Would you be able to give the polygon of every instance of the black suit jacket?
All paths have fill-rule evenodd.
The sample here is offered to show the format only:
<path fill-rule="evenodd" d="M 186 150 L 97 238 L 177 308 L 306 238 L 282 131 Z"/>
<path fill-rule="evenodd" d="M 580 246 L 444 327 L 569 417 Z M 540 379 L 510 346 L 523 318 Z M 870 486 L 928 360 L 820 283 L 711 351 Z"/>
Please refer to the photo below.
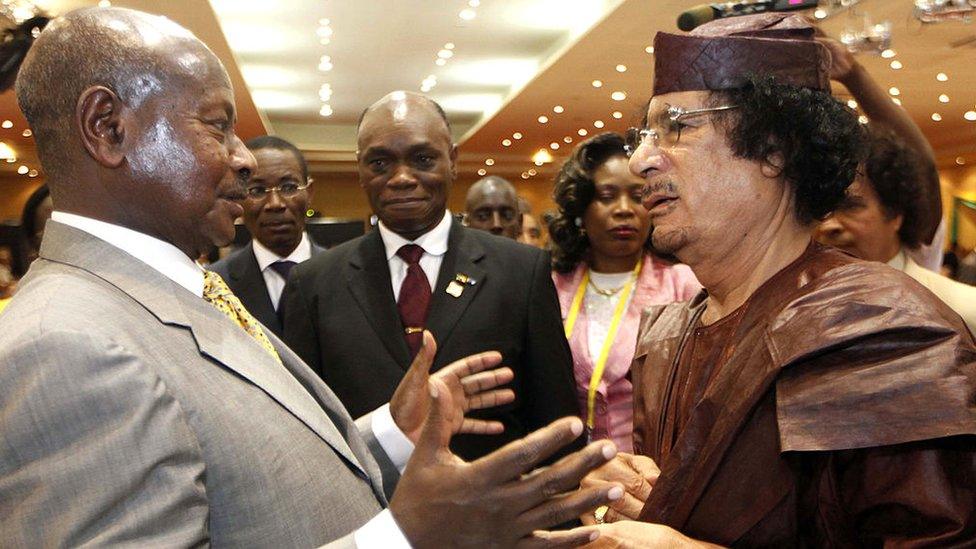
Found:
<path fill-rule="evenodd" d="M 504 364 L 514 369 L 515 403 L 473 415 L 501 420 L 507 430 L 499 436 L 456 436 L 451 446 L 463 459 L 477 458 L 560 417 L 579 414 L 575 394 L 571 353 L 563 332 L 556 294 L 551 280 L 549 257 L 545 252 L 481 231 L 465 228 L 455 221 L 451 227 L 448 247 L 432 294 L 427 327 L 437 340 L 438 350 L 432 370 L 438 369 L 458 359 L 481 351 L 498 350 L 503 354 Z M 284 292 L 286 342 L 324 379 L 355 418 L 388 402 L 411 362 L 391 285 L 390 274 L 381 236 L 378 230 L 327 251 L 294 268 Z M 473 280 L 457 298 L 447 293 L 446 287 L 461 273 Z"/>
<path fill-rule="evenodd" d="M 263 276 L 253 250 L 253 240 L 245 246 L 233 252 L 226 257 L 207 267 L 221 276 L 233 293 L 237 296 L 248 311 L 260 322 L 278 336 L 282 336 L 282 325 L 273 305 Z M 312 242 L 311 247 L 312 257 L 326 250 Z"/>

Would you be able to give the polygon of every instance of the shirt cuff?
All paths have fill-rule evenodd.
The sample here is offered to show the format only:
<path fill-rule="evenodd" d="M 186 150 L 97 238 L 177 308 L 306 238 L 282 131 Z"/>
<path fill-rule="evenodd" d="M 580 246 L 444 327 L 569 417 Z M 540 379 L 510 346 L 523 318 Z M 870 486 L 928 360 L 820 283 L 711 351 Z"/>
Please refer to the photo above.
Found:
<path fill-rule="evenodd" d="M 393 464 L 402 474 L 414 450 L 414 445 L 393 421 L 389 402 L 373 412 L 370 419 L 374 436 Z"/>
<path fill-rule="evenodd" d="M 354 541 L 358 549 L 410 549 L 410 545 L 397 524 L 390 511 L 386 509 L 369 521 L 354 533 Z"/>

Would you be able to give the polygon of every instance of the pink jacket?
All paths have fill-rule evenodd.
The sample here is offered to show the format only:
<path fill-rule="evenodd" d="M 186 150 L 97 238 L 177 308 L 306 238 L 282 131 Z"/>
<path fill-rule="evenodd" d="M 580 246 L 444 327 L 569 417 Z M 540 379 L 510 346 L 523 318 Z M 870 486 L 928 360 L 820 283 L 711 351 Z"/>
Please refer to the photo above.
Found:
<path fill-rule="evenodd" d="M 612 439 L 620 451 L 633 452 L 633 426 L 632 387 L 629 373 L 634 354 L 642 311 L 650 305 L 664 304 L 691 299 L 702 289 L 688 265 L 671 265 L 646 253 L 637 286 L 626 313 L 620 325 L 597 391 L 594 427 L 590 435 L 591 439 Z M 589 349 L 587 333 L 588 324 L 584 305 L 580 311 L 569 343 L 572 350 L 578 398 L 582 418 L 586 415 L 588 387 L 600 349 Z M 553 272 L 553 279 L 559 298 L 562 318 L 564 323 L 588 264 L 581 262 L 572 272 L 564 274 Z"/>

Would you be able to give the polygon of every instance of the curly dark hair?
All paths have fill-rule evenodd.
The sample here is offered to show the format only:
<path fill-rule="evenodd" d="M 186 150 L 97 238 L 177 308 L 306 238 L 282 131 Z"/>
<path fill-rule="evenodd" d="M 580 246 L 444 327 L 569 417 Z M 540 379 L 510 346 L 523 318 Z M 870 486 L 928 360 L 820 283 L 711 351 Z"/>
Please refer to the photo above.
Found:
<path fill-rule="evenodd" d="M 847 187 L 851 184 L 866 153 L 866 133 L 853 111 L 826 92 L 777 83 L 769 76 L 751 76 L 743 87 L 711 92 L 708 103 L 713 106 L 728 104 L 738 105 L 737 109 L 721 113 L 713 118 L 719 126 L 724 128 L 733 153 L 740 158 L 758 160 L 778 169 L 783 177 L 793 188 L 796 197 L 795 214 L 801 223 L 810 224 L 823 219 L 837 208 L 844 198 Z"/>
<path fill-rule="evenodd" d="M 922 192 L 921 182 L 924 178 L 925 165 L 919 154 L 913 149 L 909 147 L 890 130 L 871 127 L 869 131 L 869 153 L 864 165 L 865 178 L 875 191 L 886 215 L 890 218 L 901 215 L 902 221 L 898 234 L 902 244 L 910 248 L 916 248 L 922 244 L 922 229 L 920 215 L 917 205 L 922 201 Z"/>
<path fill-rule="evenodd" d="M 585 257 L 590 247 L 590 242 L 580 226 L 576 226 L 576 219 L 582 218 L 595 194 L 594 172 L 611 158 L 627 156 L 624 137 L 611 131 L 594 136 L 579 144 L 556 176 L 553 197 L 558 207 L 558 212 L 544 216 L 549 232 L 553 268 L 558 272 L 565 273 L 572 271 Z M 650 237 L 644 247 L 650 250 Z"/>

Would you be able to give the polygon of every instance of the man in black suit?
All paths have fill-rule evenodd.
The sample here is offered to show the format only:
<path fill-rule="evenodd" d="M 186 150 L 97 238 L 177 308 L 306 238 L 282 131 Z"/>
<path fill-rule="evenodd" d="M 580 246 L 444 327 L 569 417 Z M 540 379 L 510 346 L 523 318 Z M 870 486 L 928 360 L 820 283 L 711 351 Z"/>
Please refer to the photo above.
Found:
<path fill-rule="evenodd" d="M 209 267 L 219 274 L 252 315 L 277 335 L 281 336 L 280 299 L 291 268 L 325 249 L 314 244 L 305 232 L 306 215 L 312 195 L 311 180 L 308 176 L 307 164 L 300 150 L 290 142 L 274 136 L 263 136 L 249 140 L 246 144 L 257 161 L 257 167 L 246 189 L 246 197 L 242 203 L 244 223 L 253 238 L 248 245 Z"/>
<path fill-rule="evenodd" d="M 377 230 L 336 247 L 295 268 L 283 296 L 285 312 L 284 337 L 291 347 L 329 384 L 353 415 L 368 411 L 389 400 L 418 347 L 421 329 L 431 330 L 438 344 L 433 370 L 477 351 L 498 350 L 503 354 L 503 363 L 514 370 L 515 403 L 494 410 L 487 416 L 504 422 L 505 433 L 497 436 L 455 437 L 451 448 L 466 459 L 476 458 L 561 416 L 578 415 L 570 350 L 564 336 L 556 295 L 551 280 L 548 253 L 482 231 L 464 228 L 446 208 L 447 195 L 456 175 L 457 147 L 453 144 L 446 116 L 438 104 L 421 95 L 395 91 L 366 110 L 360 122 L 357 154 L 360 180 L 379 222 Z"/>

